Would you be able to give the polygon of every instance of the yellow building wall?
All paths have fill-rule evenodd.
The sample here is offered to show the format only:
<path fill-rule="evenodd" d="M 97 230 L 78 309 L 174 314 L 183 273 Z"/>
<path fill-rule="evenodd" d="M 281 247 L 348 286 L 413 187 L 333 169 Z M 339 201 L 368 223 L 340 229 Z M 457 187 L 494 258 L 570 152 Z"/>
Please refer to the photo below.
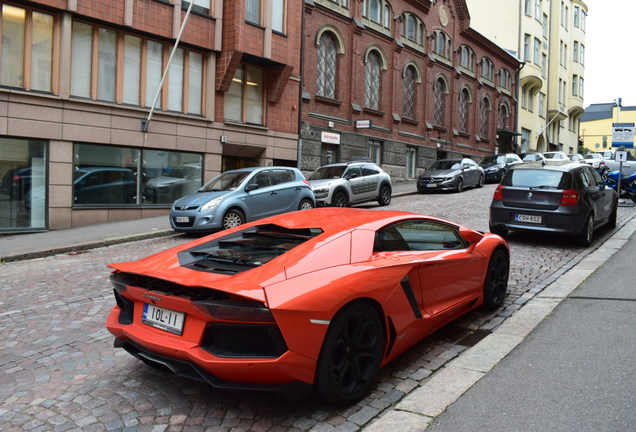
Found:
<path fill-rule="evenodd" d="M 582 122 L 580 124 L 580 137 L 583 142 L 584 147 L 591 152 L 606 150 L 615 150 L 618 148 L 612 147 L 612 124 L 616 122 L 625 123 L 636 123 L 636 111 L 627 111 L 621 110 L 617 119 L 617 110 L 614 106 L 612 118 Z M 636 157 L 635 149 L 627 149 L 632 155 Z M 605 136 L 605 142 L 603 139 Z M 606 143 L 604 148 L 604 142 Z"/>

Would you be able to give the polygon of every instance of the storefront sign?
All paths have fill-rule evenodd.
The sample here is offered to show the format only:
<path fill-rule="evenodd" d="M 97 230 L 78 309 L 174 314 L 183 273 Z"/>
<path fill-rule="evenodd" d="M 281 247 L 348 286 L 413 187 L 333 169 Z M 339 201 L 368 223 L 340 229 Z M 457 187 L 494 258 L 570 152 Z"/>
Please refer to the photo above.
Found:
<path fill-rule="evenodd" d="M 340 143 L 340 134 L 331 132 L 323 131 L 322 130 L 321 137 L 321 141 L 322 143 L 335 144 L 339 145 Z"/>

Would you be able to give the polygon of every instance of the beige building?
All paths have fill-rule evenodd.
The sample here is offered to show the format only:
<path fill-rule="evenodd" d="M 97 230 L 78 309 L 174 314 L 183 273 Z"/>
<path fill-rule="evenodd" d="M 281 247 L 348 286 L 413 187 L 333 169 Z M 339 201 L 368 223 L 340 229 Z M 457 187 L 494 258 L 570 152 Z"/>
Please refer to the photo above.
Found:
<path fill-rule="evenodd" d="M 518 152 L 559 150 L 569 153 L 577 153 L 579 138 L 579 123 L 584 110 L 584 77 L 586 20 L 588 8 L 582 0 L 490 0 L 486 2 L 478 0 L 467 0 L 471 17 L 471 26 L 504 48 L 515 53 L 525 64 L 519 72 L 519 109 L 517 130 L 520 135 Z"/>

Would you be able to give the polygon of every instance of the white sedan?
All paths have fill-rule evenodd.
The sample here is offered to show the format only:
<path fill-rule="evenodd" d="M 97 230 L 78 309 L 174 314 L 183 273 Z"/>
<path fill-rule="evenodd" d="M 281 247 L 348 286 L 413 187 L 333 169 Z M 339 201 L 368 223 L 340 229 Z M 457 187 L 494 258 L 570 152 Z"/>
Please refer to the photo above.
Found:
<path fill-rule="evenodd" d="M 598 169 L 605 165 L 605 163 L 602 155 L 597 153 L 592 153 L 584 155 L 584 159 L 583 162 L 592 166 L 593 168 Z"/>

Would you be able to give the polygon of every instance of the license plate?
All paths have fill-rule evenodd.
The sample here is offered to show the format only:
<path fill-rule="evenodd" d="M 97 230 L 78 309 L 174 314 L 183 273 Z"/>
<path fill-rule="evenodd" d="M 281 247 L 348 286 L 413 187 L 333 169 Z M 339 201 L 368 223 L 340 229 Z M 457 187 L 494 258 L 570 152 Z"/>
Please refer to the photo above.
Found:
<path fill-rule="evenodd" d="M 515 221 L 520 222 L 532 223 L 537 224 L 541 224 L 542 222 L 542 217 L 540 216 L 533 215 L 515 214 L 515 218 L 514 216 Z"/>
<path fill-rule="evenodd" d="M 145 303 L 142 316 L 142 322 L 146 324 L 178 335 L 182 334 L 185 315 L 184 313 L 159 307 Z"/>
<path fill-rule="evenodd" d="M 430 183 L 425 185 L 427 186 L 425 187 L 429 188 L 433 188 L 437 187 L 437 184 L 435 183 Z"/>
<path fill-rule="evenodd" d="M 176 222 L 179 223 L 188 223 L 189 221 L 189 217 L 185 216 L 177 216 L 176 218 Z"/>

